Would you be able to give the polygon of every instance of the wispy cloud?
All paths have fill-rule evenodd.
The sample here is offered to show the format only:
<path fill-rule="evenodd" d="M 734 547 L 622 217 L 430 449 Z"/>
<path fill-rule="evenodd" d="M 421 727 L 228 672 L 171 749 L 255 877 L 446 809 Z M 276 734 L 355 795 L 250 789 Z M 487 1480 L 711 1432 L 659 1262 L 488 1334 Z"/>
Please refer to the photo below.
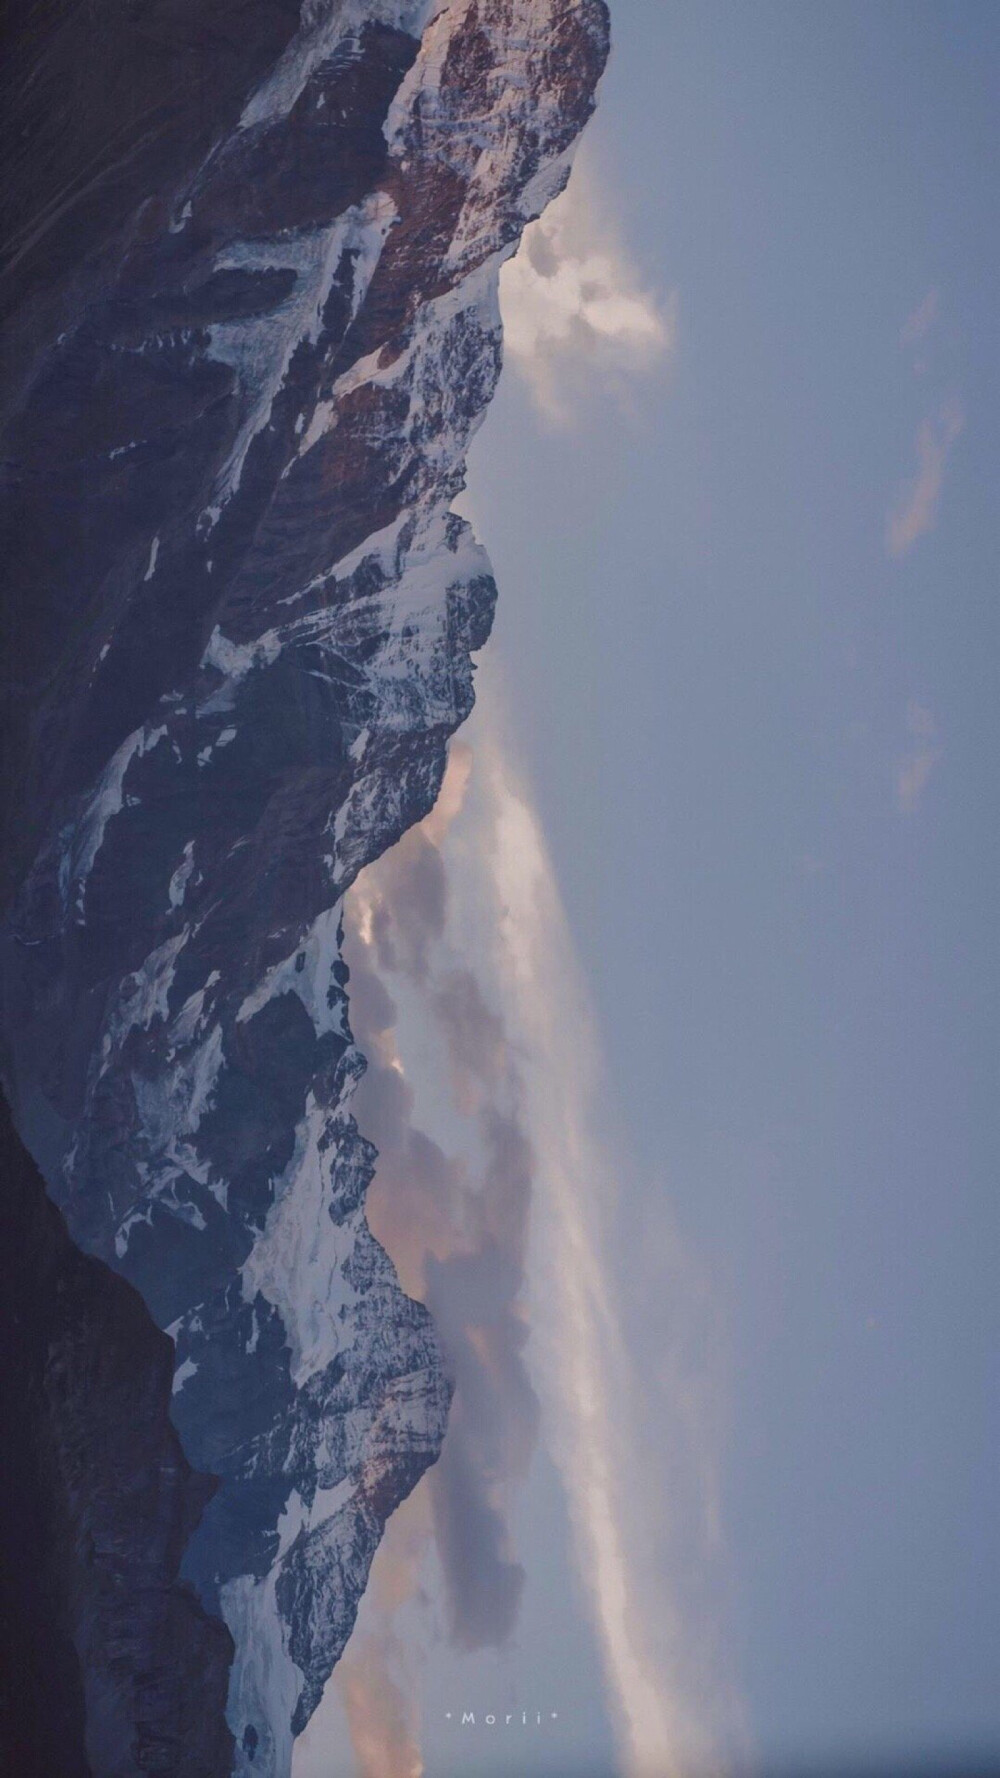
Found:
<path fill-rule="evenodd" d="M 957 397 L 951 396 L 942 403 L 936 414 L 924 419 L 919 428 L 916 439 L 917 472 L 903 488 L 887 519 L 885 539 L 887 552 L 898 559 L 908 552 L 920 537 L 932 529 L 936 521 L 946 466 L 952 449 L 964 426 L 964 411 Z"/>
<path fill-rule="evenodd" d="M 350 1644 L 341 1661 L 337 1674 L 357 1763 L 358 1778 L 422 1778 L 425 1769 L 418 1739 L 411 1691 L 393 1670 L 392 1660 L 396 1639 L 389 1628 L 381 1634 L 365 1634 Z"/>
<path fill-rule="evenodd" d="M 907 816 L 917 812 L 934 768 L 942 753 L 937 722 L 932 712 L 915 700 L 910 700 L 907 711 L 906 725 L 911 740 L 906 752 L 898 759 L 895 775 L 895 790 L 897 807 L 900 813 Z"/>
<path fill-rule="evenodd" d="M 510 1530 L 511 1493 L 525 1473 L 540 1430 L 562 1474 L 581 1581 L 590 1599 L 629 1778 L 702 1778 L 721 1767 L 720 1746 L 732 1727 L 732 1700 L 710 1651 L 712 1625 L 702 1583 L 718 1558 L 718 1389 L 709 1298 L 657 1192 L 632 1207 L 625 1262 L 647 1363 L 637 1367 L 614 1254 L 619 1176 L 593 1127 L 603 1068 L 592 1014 L 541 827 L 527 790 L 514 774 L 499 719 L 481 706 L 474 721 L 476 752 L 454 742 L 444 792 L 432 816 L 360 880 L 347 905 L 352 1025 L 371 1062 L 356 1099 L 358 1120 L 382 1151 L 368 1206 L 372 1227 L 397 1262 L 404 1286 L 431 1306 L 458 1383 L 443 1456 L 422 1487 L 442 1582 L 446 1634 L 460 1650 L 502 1643 L 516 1621 L 525 1576 Z M 352 1732 L 365 1778 L 411 1778 L 414 1731 L 390 1685 L 400 1657 L 393 1620 L 363 1621 L 364 1657 L 347 1671 Z M 435 1076 L 447 1078 L 454 1113 L 476 1131 L 476 1162 L 449 1154 L 418 1127 L 420 1098 L 408 1073 L 407 1022 L 439 1047 Z M 398 1767 L 377 1766 L 371 1725 L 382 1718 L 396 1736 Z"/>
<path fill-rule="evenodd" d="M 940 296 L 937 288 L 932 288 L 907 318 L 900 332 L 900 345 L 904 348 L 911 348 L 923 341 L 937 322 L 940 312 Z"/>
<path fill-rule="evenodd" d="M 585 389 L 625 398 L 631 384 L 672 351 L 676 336 L 676 294 L 663 300 L 645 287 L 584 162 L 577 164 L 566 190 L 525 232 L 517 255 L 502 268 L 500 291 L 507 360 L 524 376 L 541 412 L 552 422 L 566 424 Z"/>
<path fill-rule="evenodd" d="M 525 788 L 514 779 L 506 751 L 492 734 L 482 750 L 490 831 L 484 836 L 496 893 L 498 956 L 509 1020 L 531 1053 L 529 1126 L 538 1161 L 539 1191 L 535 1201 L 533 1318 L 546 1422 L 569 1500 L 580 1574 L 590 1593 L 621 1735 L 626 1769 L 637 1778 L 673 1778 L 717 1770 L 722 1689 L 701 1666 L 705 1647 L 686 1585 L 684 1547 L 711 1564 L 710 1542 L 718 1529 L 714 1486 L 703 1486 L 713 1468 L 709 1432 L 714 1385 L 672 1338 L 657 1349 L 660 1386 L 655 1408 L 624 1334 L 618 1283 L 607 1259 L 618 1191 L 615 1168 L 594 1129 L 592 1108 L 600 1089 L 601 1061 L 590 1008 L 542 830 Z M 657 1287 L 676 1285 L 681 1306 L 685 1257 L 664 1213 L 655 1218 Z M 628 1258 L 635 1280 L 642 1280 L 647 1264 L 638 1227 Z M 685 1474 L 685 1489 L 671 1493 L 664 1461 L 666 1445 L 673 1451 L 675 1481 Z M 648 1443 L 651 1406 L 659 1434 Z"/>

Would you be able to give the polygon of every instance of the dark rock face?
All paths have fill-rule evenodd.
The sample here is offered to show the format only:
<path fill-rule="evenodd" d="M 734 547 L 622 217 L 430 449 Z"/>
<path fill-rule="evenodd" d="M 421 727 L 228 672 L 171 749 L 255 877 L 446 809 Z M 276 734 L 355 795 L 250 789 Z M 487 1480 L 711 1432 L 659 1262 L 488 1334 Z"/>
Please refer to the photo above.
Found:
<path fill-rule="evenodd" d="M 233 1749 L 224 1714 L 232 1647 L 225 1625 L 205 1613 L 190 1587 L 177 1580 L 181 1557 L 215 1484 L 191 1471 L 169 1416 L 174 1360 L 171 1341 L 154 1326 L 137 1292 L 100 1262 L 78 1252 L 0 1102 L 3 1190 L 0 1214 L 0 1337 L 3 1341 L 5 1456 L 0 1486 L 6 1539 L 2 1597 L 3 1685 L 0 1743 L 3 1769 L 22 1778 L 98 1778 L 146 1772 L 198 1778 L 229 1772 Z"/>
<path fill-rule="evenodd" d="M 339 943 L 339 903 L 359 871 L 432 807 L 449 736 L 472 708 L 472 655 L 488 637 L 496 591 L 484 553 L 449 505 L 463 484 L 465 449 L 500 373 L 497 274 L 528 220 L 561 188 L 607 52 L 603 0 L 308 0 L 299 19 L 275 4 L 191 9 L 184 0 L 107 10 L 111 51 L 98 69 L 82 11 L 24 13 L 17 64 L 39 68 L 22 103 L 42 168 L 26 199 L 7 289 L 13 312 L 3 402 L 11 544 L 5 643 L 5 913 L 0 980 L 3 1069 L 16 1120 L 78 1245 L 129 1280 L 176 1345 L 172 1411 L 189 1462 L 220 1481 L 183 1558 L 204 1611 L 223 1617 L 235 1644 L 228 1703 L 237 1772 L 280 1774 L 348 1636 L 386 1518 L 440 1451 L 451 1390 L 427 1311 L 405 1297 L 363 1217 L 374 1157 L 348 1109 L 363 1062 L 352 1041 Z M 79 132 L 80 176 L 40 97 L 81 51 L 67 128 Z M 156 94 L 155 67 L 182 80 L 210 39 L 219 81 Z M 139 84 L 110 135 L 107 112 L 133 72 Z"/>

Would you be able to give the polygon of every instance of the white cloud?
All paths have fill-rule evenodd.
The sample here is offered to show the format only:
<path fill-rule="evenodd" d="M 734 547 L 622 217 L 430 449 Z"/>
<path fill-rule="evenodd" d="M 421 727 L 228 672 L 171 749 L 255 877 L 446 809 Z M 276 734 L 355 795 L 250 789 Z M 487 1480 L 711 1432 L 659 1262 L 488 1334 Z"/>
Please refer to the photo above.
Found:
<path fill-rule="evenodd" d="M 551 421 L 565 424 L 584 388 L 626 398 L 630 385 L 673 351 L 676 334 L 676 294 L 662 300 L 644 287 L 584 164 L 577 164 L 566 190 L 526 229 L 518 253 L 501 271 L 500 292 L 507 361 L 523 375 L 541 412 Z"/>
<path fill-rule="evenodd" d="M 920 537 L 932 529 L 936 521 L 945 470 L 950 453 L 964 426 L 964 411 L 958 399 L 952 395 L 942 403 L 937 413 L 924 419 L 919 428 L 916 439 L 917 473 L 903 488 L 887 520 L 885 539 L 887 552 L 896 559 L 906 554 Z"/>
<path fill-rule="evenodd" d="M 688 1585 L 692 1570 L 712 1567 L 718 1533 L 715 1435 L 718 1381 L 705 1367 L 705 1351 L 694 1362 L 682 1336 L 656 1344 L 660 1329 L 646 1328 L 660 1374 L 655 1393 L 624 1336 L 620 1299 L 623 1283 L 607 1260 L 619 1189 L 615 1169 L 593 1127 L 592 1109 L 601 1088 L 602 1065 L 589 1002 L 538 817 L 494 730 L 481 745 L 483 856 L 488 861 L 497 912 L 495 965 L 508 1026 L 519 1034 L 527 1055 L 528 1127 L 538 1163 L 533 1222 L 534 1279 L 529 1295 L 539 1390 L 549 1439 L 566 1487 L 581 1579 L 590 1595 L 629 1778 L 702 1778 L 722 1769 L 724 1744 L 734 1736 L 736 1711 L 729 1689 L 703 1664 L 712 1627 L 698 1621 L 698 1605 Z M 654 1223 L 658 1290 L 673 1293 L 678 1316 L 696 1299 L 685 1273 L 689 1262 L 663 1213 Z M 628 1246 L 633 1278 L 647 1277 L 651 1255 L 638 1225 Z"/>

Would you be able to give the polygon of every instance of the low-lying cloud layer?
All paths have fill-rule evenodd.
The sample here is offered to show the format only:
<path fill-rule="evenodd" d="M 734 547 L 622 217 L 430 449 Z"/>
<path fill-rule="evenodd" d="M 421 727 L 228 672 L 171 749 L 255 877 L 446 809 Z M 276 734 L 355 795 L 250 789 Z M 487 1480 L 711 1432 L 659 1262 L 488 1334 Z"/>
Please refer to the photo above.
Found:
<path fill-rule="evenodd" d="M 351 1015 L 355 1038 L 370 1062 L 354 1104 L 360 1126 L 379 1148 L 379 1164 L 367 1204 L 371 1227 L 392 1255 L 405 1288 L 426 1302 L 434 1316 L 457 1387 L 445 1449 L 429 1479 L 434 1533 L 444 1581 L 451 1641 L 467 1651 L 504 1642 L 513 1627 L 525 1578 L 514 1557 L 502 1500 L 506 1490 L 526 1469 L 537 1436 L 538 1404 L 523 1358 L 526 1330 L 521 1302 L 534 1159 L 521 1115 L 521 1088 L 514 1056 L 501 1016 L 487 1005 L 474 971 L 456 962 L 446 938 L 447 889 L 440 845 L 469 767 L 468 752 L 457 742 L 443 798 L 429 822 L 413 830 L 365 877 L 348 904 L 345 954 L 351 970 Z M 421 1020 L 435 1028 L 456 1115 L 473 1125 L 477 1148 L 475 1174 L 418 1127 L 414 1089 L 407 1078 L 397 1045 L 397 1008 L 390 990 L 415 996 Z"/>
<path fill-rule="evenodd" d="M 496 719 L 479 711 L 472 725 L 477 749 L 455 742 L 442 796 L 432 815 L 359 881 L 345 909 L 352 1026 L 370 1065 L 354 1102 L 360 1126 L 381 1150 L 368 1206 L 371 1225 L 396 1262 L 405 1288 L 429 1303 L 457 1384 L 443 1457 L 407 1505 L 409 1543 L 400 1549 L 396 1515 L 373 1570 L 373 1597 L 337 1678 L 362 1778 L 414 1778 L 420 1773 L 417 1650 L 402 1634 L 399 1613 L 427 1582 L 415 1549 L 435 1552 L 443 1632 L 458 1651 L 503 1645 L 515 1629 L 526 1573 L 512 1533 L 512 1506 L 540 1435 L 562 1474 L 579 1576 L 591 1603 L 625 1770 L 634 1778 L 684 1778 L 717 1770 L 728 1708 L 712 1661 L 702 1580 L 719 1555 L 715 1450 L 719 1399 L 704 1294 L 657 1192 L 634 1212 L 634 1236 L 616 1245 L 627 1254 L 631 1298 L 643 1302 L 644 1325 L 625 1329 L 614 1260 L 617 1174 L 593 1127 L 602 1070 L 593 1020 L 541 829 L 524 786 L 514 778 Z M 421 1129 L 421 1104 L 445 1082 L 448 1104 L 432 1127 L 463 1126 L 472 1138 L 446 1145 Z"/>
<path fill-rule="evenodd" d="M 947 466 L 953 448 L 965 426 L 965 411 L 959 396 L 953 392 L 943 395 L 919 423 L 915 440 L 916 471 L 900 488 L 886 520 L 885 545 L 888 556 L 898 559 L 909 553 L 920 538 L 932 530 L 936 524 Z M 912 368 L 916 377 L 924 378 L 936 363 L 939 376 L 944 368 L 943 349 L 947 357 L 947 340 L 942 338 L 941 319 L 942 302 L 938 289 L 931 289 L 908 317 L 900 332 L 900 348 L 913 355 Z"/>

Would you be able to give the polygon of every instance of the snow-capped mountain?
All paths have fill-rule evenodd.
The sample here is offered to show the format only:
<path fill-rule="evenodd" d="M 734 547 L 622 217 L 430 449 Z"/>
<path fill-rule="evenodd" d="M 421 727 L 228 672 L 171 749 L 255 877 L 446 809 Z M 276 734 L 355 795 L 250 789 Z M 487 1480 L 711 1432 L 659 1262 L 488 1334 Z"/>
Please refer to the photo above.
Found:
<path fill-rule="evenodd" d="M 349 1634 L 385 1520 L 441 1449 L 451 1389 L 427 1310 L 405 1296 L 365 1221 L 363 1200 L 377 1158 L 350 1115 L 351 1091 L 364 1065 L 351 1037 L 339 907 L 356 874 L 432 807 L 449 738 L 473 704 L 473 655 L 488 637 L 496 591 L 484 551 L 450 505 L 463 484 L 465 453 L 500 373 L 497 273 L 529 220 L 561 189 L 608 50 L 604 0 L 311 0 L 301 8 L 153 3 L 106 19 L 101 55 L 72 19 L 46 33 L 28 7 L 15 40 L 22 134 L 35 149 L 9 273 L 9 341 L 3 407 L 12 542 L 8 568 L 2 1065 L 15 1121 L 79 1247 L 130 1282 L 176 1347 L 171 1414 L 188 1463 L 219 1482 L 182 1556 L 181 1575 L 233 1637 L 227 1711 L 235 1772 L 279 1778 Z M 110 1771 L 110 1732 L 88 1712 L 87 1753 L 97 1778 Z M 54 78 L 74 72 L 58 138 L 44 100 Z"/>

